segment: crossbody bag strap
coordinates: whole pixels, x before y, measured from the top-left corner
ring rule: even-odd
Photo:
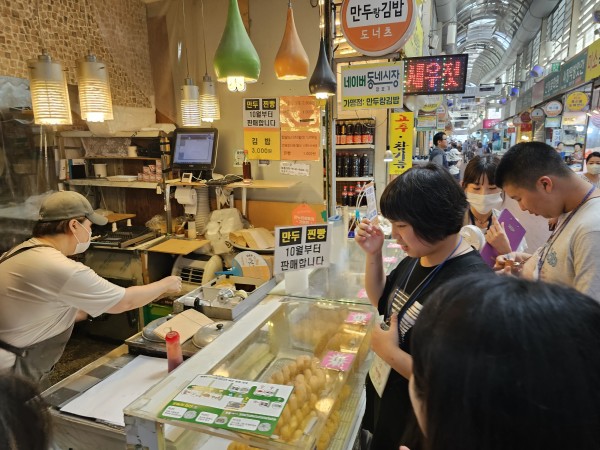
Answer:
[[[0,264],[13,257],[23,252],[24,251],[35,248],[44,247],[52,247],[52,246],[44,244],[38,244],[36,245],[29,246],[27,247],[23,247],[11,253],[4,256],[4,257],[0,258]]]

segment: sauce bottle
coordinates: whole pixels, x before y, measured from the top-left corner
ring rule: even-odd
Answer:
[[[181,346],[179,333],[173,330],[168,332],[165,336],[167,354],[168,366],[168,372],[170,372],[179,366],[183,361],[182,351]]]
[[[252,180],[251,169],[251,165],[249,160],[248,159],[248,151],[244,149],[244,159],[242,164],[243,176],[243,181],[248,181]]]

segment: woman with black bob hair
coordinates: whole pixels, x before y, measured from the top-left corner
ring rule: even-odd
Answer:
[[[410,384],[410,394],[417,417],[426,437],[424,450],[580,450],[597,449],[600,443],[600,304],[591,298],[571,288],[509,277],[470,275],[449,282],[434,292],[424,307],[414,328],[412,344],[413,374]]]
[[[372,450],[397,450],[400,442],[417,450],[419,436],[411,434],[412,425],[416,426],[408,394],[408,380],[412,373],[412,359],[409,351],[413,325],[417,322],[420,310],[429,300],[435,288],[465,272],[491,273],[491,269],[483,262],[479,254],[462,239],[459,234],[467,206],[465,194],[446,169],[431,163],[423,167],[411,169],[392,181],[383,192],[380,203],[381,213],[392,222],[392,236],[407,255],[387,277],[383,269],[382,251],[384,236],[379,226],[364,219],[357,228],[355,240],[366,254],[365,287],[370,301],[389,322],[389,331],[375,326],[371,339],[372,349],[380,359],[377,367],[392,366],[388,379],[373,379],[367,383],[367,409],[362,426],[373,433]]]

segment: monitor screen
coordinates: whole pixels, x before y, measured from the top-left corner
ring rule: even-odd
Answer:
[[[218,137],[218,130],[213,128],[187,128],[183,129],[176,129],[174,133],[173,167],[177,168],[193,170],[210,170],[214,169],[216,160]]]

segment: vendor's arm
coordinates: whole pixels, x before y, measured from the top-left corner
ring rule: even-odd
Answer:
[[[106,312],[115,314],[141,307],[154,300],[164,293],[176,293],[180,292],[182,285],[182,281],[180,277],[176,276],[168,276],[158,281],[141,286],[133,286],[126,288],[123,298]]]
[[[372,350],[398,373],[407,379],[409,379],[412,373],[412,357],[399,347],[398,324],[397,314],[393,314],[391,318],[390,326],[389,330],[385,331],[378,324],[373,329],[371,339],[371,344]]]
[[[364,219],[358,225],[355,231],[355,241],[366,254],[365,277],[365,289],[369,299],[373,306],[377,307],[380,298],[384,290],[386,279],[385,272],[383,267],[382,248],[384,240],[384,235],[380,227],[371,223],[368,219]]]

